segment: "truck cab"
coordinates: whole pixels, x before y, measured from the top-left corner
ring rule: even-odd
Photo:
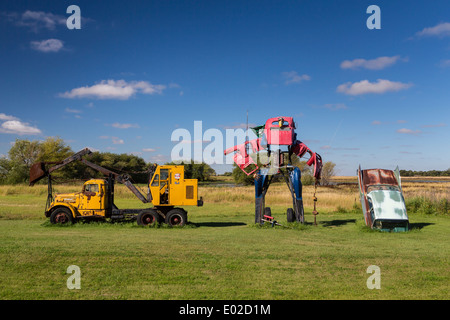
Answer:
[[[106,181],[102,179],[92,179],[85,182],[81,192],[73,193],[57,193],[54,198],[45,214],[48,218],[52,212],[58,208],[64,207],[70,210],[73,217],[82,216],[97,216],[106,217],[106,213],[108,208],[108,190],[108,186]]]
[[[197,179],[184,179],[184,166],[180,165],[165,165],[157,167],[149,183],[149,186],[152,198],[152,202],[154,206],[201,206],[201,200],[198,200],[198,184]]]

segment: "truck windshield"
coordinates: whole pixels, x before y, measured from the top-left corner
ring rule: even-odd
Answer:
[[[161,169],[160,172],[161,176],[161,180],[168,180],[169,172],[169,170],[167,169]]]
[[[151,185],[152,186],[159,186],[159,174],[156,174],[154,177],[153,181]]]
[[[97,193],[99,190],[98,184],[88,184],[86,185],[85,186],[85,190],[83,191],[88,192],[93,192]]]

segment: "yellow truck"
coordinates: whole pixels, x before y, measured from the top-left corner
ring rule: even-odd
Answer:
[[[138,224],[146,226],[164,222],[171,226],[184,226],[187,222],[187,213],[183,206],[203,206],[203,199],[198,197],[198,179],[184,179],[184,165],[174,165],[154,166],[149,172],[148,188],[145,196],[132,184],[127,174],[119,174],[90,162],[83,158],[86,155],[91,154],[90,150],[86,148],[60,162],[54,164],[51,168],[47,169],[48,163],[43,162],[35,163],[30,170],[30,187],[46,176],[48,180],[48,194],[45,215],[54,224],[72,223],[81,219],[136,220]],[[99,171],[105,175],[105,179],[92,179],[85,182],[81,192],[52,195],[52,184],[51,173],[74,161],[80,161],[92,168]],[[119,209],[114,203],[114,186],[116,181],[125,185],[144,203],[152,203],[153,207],[142,209]]]

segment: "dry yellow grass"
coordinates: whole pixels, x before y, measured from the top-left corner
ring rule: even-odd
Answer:
[[[199,188],[199,193],[203,198],[206,203],[238,203],[244,205],[249,204],[253,204],[255,200],[254,195],[254,189],[252,186],[240,187],[216,187],[207,186]],[[338,206],[351,209],[355,201],[359,201],[358,195],[352,187],[346,186],[331,188],[318,186],[316,195],[318,199],[317,205],[322,209],[335,210]],[[270,186],[266,196],[266,206],[277,205],[288,207],[292,206],[292,199],[289,190],[285,184],[278,183]],[[305,208],[313,208],[313,200],[314,186],[303,186],[303,196]]]
[[[330,186],[318,186],[316,195],[318,199],[317,205],[319,210],[330,211],[336,210],[340,208],[348,210],[352,210],[355,205],[360,206],[358,186],[356,183],[356,177],[335,177],[334,182],[344,181],[347,183]],[[204,202],[210,204],[225,204],[250,205],[254,203],[254,186],[216,186],[213,184],[199,186],[199,195],[203,197]],[[411,179],[404,178],[402,184],[405,199],[416,197],[421,197],[433,200],[450,199],[450,182],[445,182],[450,180],[442,179],[433,179],[437,182],[410,182]],[[273,183],[270,187],[266,196],[266,206],[272,206],[276,205],[280,206],[289,207],[293,204],[290,193],[285,183]],[[0,195],[6,196],[11,195],[27,195],[41,196],[45,197],[47,193],[47,185],[35,185],[33,188],[26,185],[0,186]],[[312,210],[314,186],[303,186],[303,196],[304,206],[306,210]],[[59,193],[63,193],[80,192],[82,183],[70,185],[54,185],[54,192]],[[123,185],[117,184],[115,190],[116,198],[135,199],[135,196]],[[146,192],[147,186],[140,186],[139,188],[144,195]],[[420,178],[414,178],[417,180],[429,180]]]
[[[349,210],[353,209],[355,204],[359,206],[360,202],[359,197],[359,189],[357,183],[356,177],[336,177],[335,182],[345,181],[347,183],[330,186],[318,186],[316,195],[318,199],[317,206],[322,210],[330,211],[340,208]],[[422,197],[432,200],[450,199],[450,178],[446,179],[445,178],[433,177],[432,182],[409,182],[414,179],[403,179],[402,186],[405,198]],[[203,197],[206,203],[233,203],[250,204],[254,203],[254,189],[252,186],[240,187],[220,187],[206,186],[199,188],[199,192]],[[269,206],[275,204],[288,207],[293,203],[287,186],[283,183],[274,183],[269,188],[266,198],[266,204]],[[305,208],[310,210],[313,206],[313,200],[314,186],[303,186],[303,199]],[[414,178],[417,180],[429,180],[420,178]]]

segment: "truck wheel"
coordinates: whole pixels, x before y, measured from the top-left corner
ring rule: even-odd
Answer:
[[[187,215],[185,211],[180,209],[175,208],[169,211],[166,216],[165,222],[170,226],[184,226],[187,222]]]
[[[293,222],[295,221],[295,217],[294,210],[292,208],[288,208],[287,211],[287,222]]]
[[[54,210],[50,216],[50,222],[53,224],[65,224],[69,223],[72,224],[73,222],[73,218],[71,213],[68,209],[64,208],[57,208],[59,209]]]
[[[159,214],[154,210],[146,210],[141,212],[140,212],[137,217],[137,223],[138,225],[147,226],[151,226],[156,224],[159,223]]]

